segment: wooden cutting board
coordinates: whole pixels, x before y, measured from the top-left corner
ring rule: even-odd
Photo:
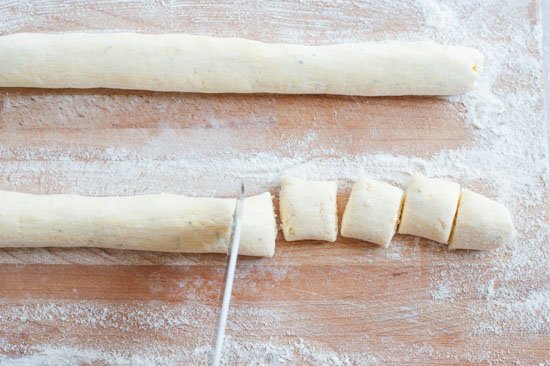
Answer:
[[[240,161],[264,156],[334,158],[382,153],[429,159],[443,149],[458,149],[475,143],[463,104],[442,98],[367,98],[332,96],[215,95],[106,90],[60,90],[0,89],[0,189],[37,193],[76,193],[92,195],[138,194],[163,192],[228,197],[235,191],[226,182],[239,175],[212,163],[216,158],[240,155]],[[497,285],[493,273],[505,271],[494,262],[505,263],[510,251],[485,254],[449,253],[444,246],[398,234],[389,250],[341,237],[336,243],[301,242],[285,243],[279,234],[275,258],[241,258],[238,265],[225,357],[227,364],[390,364],[409,365],[548,364],[550,359],[550,325],[544,298],[525,312],[514,312],[515,302],[498,307],[480,287]],[[123,364],[206,364],[213,334],[226,257],[91,249],[3,249],[0,258],[0,364]],[[265,41],[316,44],[406,37],[434,26],[441,33],[453,9],[431,1],[288,2],[101,1],[96,4],[83,0],[57,1],[48,0],[34,3],[7,1],[0,3],[0,33],[92,31],[183,32],[227,37],[235,36]],[[506,39],[507,19],[503,14],[479,23],[480,33],[471,37]],[[524,294],[527,290],[548,288],[548,270],[508,284],[510,291]],[[252,194],[268,189],[277,195],[277,176],[241,173]],[[517,1],[517,17],[535,30],[540,21],[537,1]],[[501,3],[477,6],[468,0],[457,16],[480,13],[500,14]],[[542,87],[540,80],[529,86],[501,79],[499,87],[529,93]],[[533,108],[534,130],[545,131],[541,104]],[[529,39],[530,49],[540,64],[540,34]],[[339,215],[343,210],[350,187],[344,184],[339,195]],[[547,221],[547,207],[532,207]],[[521,328],[519,322],[535,323],[539,327]],[[481,183],[468,188],[492,191]],[[190,166],[190,153],[197,154],[196,163]],[[263,160],[251,164],[257,170]]]

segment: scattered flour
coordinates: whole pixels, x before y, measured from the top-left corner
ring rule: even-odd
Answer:
[[[209,130],[189,129],[187,137],[174,128],[165,128],[153,139],[136,148],[125,146],[50,145],[32,150],[0,145],[0,176],[5,178],[2,188],[30,190],[47,185],[49,190],[87,194],[136,194],[163,191],[193,195],[231,195],[235,180],[245,180],[253,193],[268,189],[276,192],[282,173],[310,178],[339,179],[344,192],[357,177],[365,175],[404,187],[413,171],[451,179],[496,198],[511,209],[518,233],[517,239],[506,247],[491,253],[448,253],[432,243],[422,254],[418,240],[413,246],[399,247],[399,242],[387,252],[367,251],[357,262],[374,263],[383,259],[411,264],[421,260],[430,261],[428,302],[398,307],[385,321],[397,326],[387,335],[365,335],[349,340],[350,349],[361,349],[360,353],[331,348],[325,341],[304,336],[309,330],[302,314],[290,308],[234,307],[230,330],[236,332],[228,340],[224,361],[228,364],[274,365],[289,364],[368,365],[409,364],[428,359],[443,363],[530,364],[550,365],[550,357],[541,360],[522,347],[530,335],[550,335],[550,261],[548,215],[549,176],[547,132],[543,117],[541,42],[542,31],[538,21],[525,21],[533,6],[529,1],[508,0],[500,2],[412,0],[405,2],[386,0],[336,4],[332,9],[322,1],[287,3],[259,3],[254,6],[220,6],[220,36],[246,36],[266,22],[274,29],[261,33],[264,41],[307,42],[311,39],[321,43],[390,39],[415,40],[430,38],[443,43],[465,45],[480,49],[486,56],[485,71],[476,91],[447,100],[464,111],[464,121],[473,140],[455,149],[446,149],[429,156],[383,152],[348,154],[340,141],[327,142],[313,129],[298,138],[289,135],[277,152],[242,151],[239,136],[223,128],[235,121],[215,114],[208,120]],[[52,338],[19,343],[8,337],[9,332],[0,330],[0,365],[66,365],[81,364],[152,365],[206,364],[213,331],[203,320],[215,318],[215,309],[199,303],[195,306],[142,304],[113,306],[89,302],[62,304],[25,301],[17,305],[0,303],[0,322],[29,333],[38,325],[59,333]],[[193,265],[197,257],[79,249],[65,251],[12,249],[0,251],[0,263],[175,264]],[[191,22],[185,16],[191,3],[104,1],[97,7],[131,7],[135,18],[115,20],[117,30],[163,31],[172,30],[203,34],[212,18],[196,16]],[[447,323],[430,312],[442,304],[454,306],[460,314],[470,342],[451,349],[427,342],[405,343],[394,335],[428,324],[424,334],[427,338],[435,328],[451,337],[457,329],[446,329]],[[0,5],[0,33],[28,30],[50,30],[47,25],[56,17],[46,5],[42,8],[29,2],[9,1]],[[86,2],[70,1],[65,10],[73,17],[68,28],[105,31],[113,28],[102,19],[87,20]],[[15,96],[4,95],[0,107],[0,113],[28,106]],[[73,334],[61,334],[71,328],[94,329],[98,337],[82,343]],[[493,336],[508,336],[510,352],[494,351]],[[105,338],[111,332],[120,332],[121,339],[113,349],[105,349]],[[70,113],[71,98],[60,104],[60,115]],[[457,263],[442,267],[438,260],[441,254]],[[136,332],[156,341],[149,344],[134,339]],[[210,133],[216,138],[216,146],[203,146]],[[257,338],[258,328],[274,336]],[[137,108],[143,101],[135,97],[130,107]],[[261,122],[269,129],[276,121],[267,119]],[[251,113],[244,126],[252,125],[255,117]],[[200,335],[190,340],[186,333]]]
[[[442,283],[438,283],[435,290],[431,292],[432,298],[435,300],[441,300],[452,299],[455,295],[455,290],[451,288],[449,288],[447,283],[443,282]]]

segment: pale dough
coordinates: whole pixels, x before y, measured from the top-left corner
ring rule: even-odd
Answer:
[[[456,222],[449,243],[449,249],[465,249],[486,250],[495,249],[508,242],[513,238],[515,231],[509,211],[505,206],[484,196],[466,189],[462,189],[461,195],[457,213]]]
[[[72,195],[34,195],[0,190],[0,247],[89,247],[195,253],[226,253],[235,205],[235,199],[187,197],[169,194],[107,197],[91,197]],[[240,254],[255,256],[274,256],[276,226],[273,206],[270,192],[247,198],[244,202]]]
[[[343,237],[347,237],[354,238],[374,243],[384,247],[388,247],[396,231],[402,205],[403,197],[403,191],[400,189],[383,182],[362,178],[353,187],[343,215],[341,233]]]
[[[82,33],[56,34],[20,33],[0,37],[0,87],[77,88],[111,88],[185,92],[230,93],[336,94],[366,96],[399,95],[450,95],[461,94],[473,88],[482,70],[484,56],[476,50],[458,46],[445,46],[430,42],[373,42],[316,46],[285,44],[270,44],[239,38],[219,38],[182,34],[156,34],[116,33],[94,34]]]
[[[458,204],[460,193],[460,185],[456,183],[440,179],[431,179],[416,173],[407,187],[401,219],[398,230],[399,234],[407,234],[414,235],[430,239],[445,244],[448,242]]]
[[[336,202],[337,192],[337,183],[333,181],[308,181],[292,177],[285,177],[282,182],[280,194],[280,212],[284,237],[286,241],[309,240],[320,240],[334,242],[337,236],[337,206]]]

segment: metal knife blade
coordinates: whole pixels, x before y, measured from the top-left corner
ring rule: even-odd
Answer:
[[[241,232],[241,224],[244,201],[244,185],[242,182],[237,197],[236,204],[233,216],[232,230],[228,247],[228,254],[224,279],[224,289],[220,304],[217,332],[215,338],[215,344],[211,361],[211,366],[219,366],[225,335],[225,331],[229,309],[234,277],[240,242]]]

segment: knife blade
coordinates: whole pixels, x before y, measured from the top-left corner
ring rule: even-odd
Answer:
[[[233,216],[232,229],[228,249],[225,274],[224,277],[224,288],[220,304],[217,332],[215,336],[215,344],[212,355],[211,366],[219,366],[225,335],[225,331],[229,309],[230,302],[234,278],[240,242],[241,232],[241,224],[244,201],[244,184],[241,183],[237,196],[236,204]]]

